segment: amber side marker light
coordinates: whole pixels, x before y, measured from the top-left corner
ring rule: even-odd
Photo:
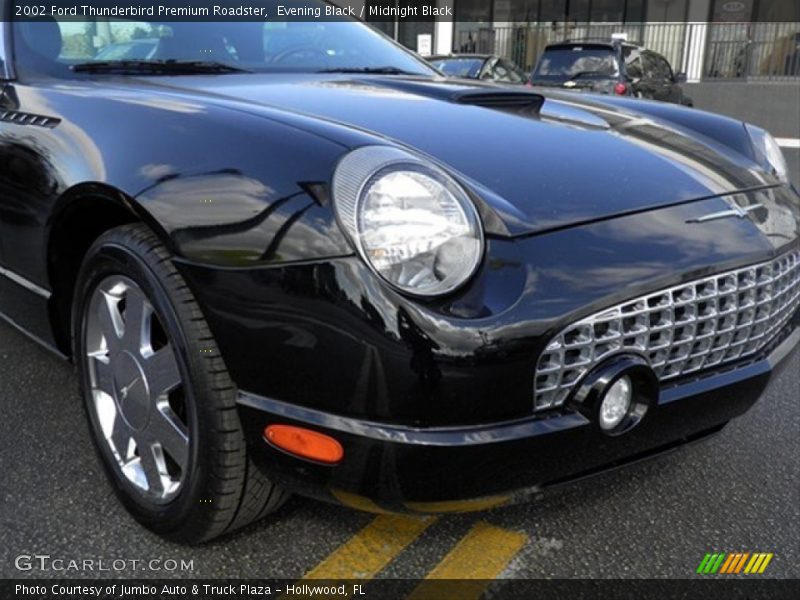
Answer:
[[[284,425],[268,425],[264,431],[264,436],[267,441],[281,450],[299,457],[327,464],[337,464],[343,459],[344,450],[341,444],[335,439],[321,433],[294,426]]]

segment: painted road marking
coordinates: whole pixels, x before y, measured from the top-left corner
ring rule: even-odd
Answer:
[[[395,515],[379,515],[369,524],[341,546],[316,567],[307,573],[300,582],[316,579],[338,580],[345,579],[371,579],[437,520],[433,517],[418,517]]]
[[[800,138],[775,138],[776,143],[781,147],[785,148],[789,148],[800,149]]]
[[[493,580],[497,578],[528,541],[528,536],[519,532],[505,530],[479,521],[466,535],[428,575],[426,579],[415,588],[406,600],[420,600],[438,597],[436,580],[448,580],[448,595],[461,600],[477,599],[481,597]]]

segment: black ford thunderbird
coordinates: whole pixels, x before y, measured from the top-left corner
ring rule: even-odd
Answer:
[[[235,530],[277,509],[292,492],[372,510],[429,512],[478,509],[516,501],[558,484],[668,451],[717,432],[754,404],[800,339],[800,197],[790,183],[780,150],[767,131],[734,120],[669,104],[450,80],[361,22],[236,23],[19,21],[4,13],[0,31],[0,312],[4,318],[76,365],[90,429],[98,454],[121,501],[142,524],[173,539],[196,543]],[[110,58],[102,50],[138,40],[151,44],[146,58]],[[78,410],[65,392],[64,411]]]

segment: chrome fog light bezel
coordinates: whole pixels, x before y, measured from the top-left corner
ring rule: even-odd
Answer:
[[[627,433],[640,424],[648,412],[658,403],[659,393],[659,383],[656,374],[644,358],[636,355],[616,355],[606,360],[588,374],[578,386],[569,401],[569,406],[586,416],[601,433],[614,437]],[[627,380],[630,386],[630,398],[623,416],[610,425],[605,425],[602,413],[604,401],[609,398],[609,394],[623,380]]]

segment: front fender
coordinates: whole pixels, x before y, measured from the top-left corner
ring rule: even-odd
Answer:
[[[23,146],[40,157],[49,183],[37,200],[47,222],[67,192],[90,183],[116,190],[131,199],[137,211],[159,231],[178,256],[203,264],[232,266],[312,260],[353,253],[338,227],[326,193],[332,170],[347,147],[290,124],[190,98],[165,95],[143,83],[140,89],[130,90],[103,83],[78,83],[14,87],[14,93],[6,98],[10,108],[58,120],[53,128],[29,126],[8,132],[10,148]]]

